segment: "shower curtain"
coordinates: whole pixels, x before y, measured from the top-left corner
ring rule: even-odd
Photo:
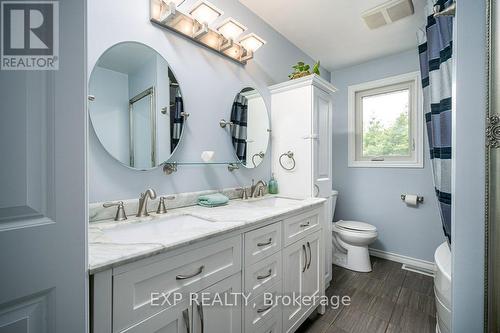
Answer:
[[[230,126],[231,130],[232,141],[237,157],[244,165],[246,162],[247,138],[247,120],[248,102],[246,96],[245,98],[241,93],[237,94],[233,103],[231,114],[231,119],[232,125]]]
[[[423,103],[431,161],[432,165],[434,185],[439,206],[444,234],[451,244],[451,156],[452,149],[451,145],[452,131],[452,100],[452,60],[453,16],[434,17],[433,10],[436,5],[442,10],[452,4],[452,0],[428,0],[426,10],[427,16],[426,25],[418,31],[420,64],[423,94]]]
[[[181,137],[183,123],[184,119],[182,114],[184,110],[183,109],[183,100],[181,96],[179,88],[177,86],[176,90],[176,94],[174,102],[171,108],[170,117],[170,122],[171,144],[171,152],[174,151]]]

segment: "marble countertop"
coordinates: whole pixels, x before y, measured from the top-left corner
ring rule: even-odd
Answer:
[[[291,199],[275,196],[267,196],[262,199],[240,200],[230,200],[227,205],[214,208],[195,206],[171,209],[165,214],[159,215],[152,213],[146,218],[129,217],[128,220],[115,222],[111,220],[90,223],[88,239],[89,245],[89,274],[93,274],[104,270],[202,241],[228,233],[273,220],[318,206],[327,200],[320,198],[310,198],[301,200]]]

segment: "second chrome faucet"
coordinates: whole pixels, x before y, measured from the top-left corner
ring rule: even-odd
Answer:
[[[148,199],[152,199],[152,200],[156,199],[156,193],[153,189],[149,188],[144,192],[140,194],[139,201],[138,211],[136,216],[139,217],[144,217],[149,216],[148,210],[147,209]]]

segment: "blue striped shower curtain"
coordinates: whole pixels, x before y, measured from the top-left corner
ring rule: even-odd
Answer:
[[[451,244],[451,157],[452,149],[451,145],[452,133],[452,51],[453,29],[453,16],[434,17],[433,10],[435,5],[440,6],[440,11],[451,5],[453,1],[435,0],[428,0],[426,9],[427,17],[426,25],[418,32],[420,65],[423,91],[423,104],[433,172],[434,186],[439,205],[444,233]]]
[[[247,98],[240,93],[238,93],[235,98],[233,104],[231,114],[231,130],[232,142],[237,156],[240,161],[244,164],[246,164],[247,142],[247,122],[248,102]]]

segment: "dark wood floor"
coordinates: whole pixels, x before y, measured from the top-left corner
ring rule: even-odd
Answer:
[[[352,303],[348,306],[340,306],[337,310],[329,306],[323,316],[317,315],[312,319],[307,319],[297,332],[302,333],[394,333],[434,333],[436,324],[435,313],[435,303],[433,289],[433,278],[401,269],[401,264],[373,257],[372,262],[373,271],[369,273],[358,273],[334,266],[333,271],[333,280],[326,292],[327,296],[335,295],[340,296],[349,295]]]

